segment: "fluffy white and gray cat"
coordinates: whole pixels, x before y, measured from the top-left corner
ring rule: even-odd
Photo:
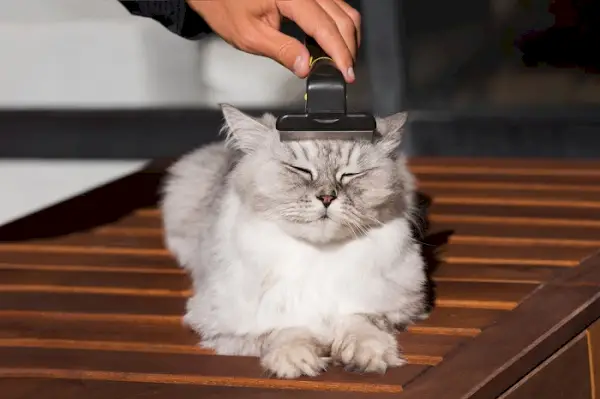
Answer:
[[[205,146],[185,156],[170,168],[164,188],[162,207],[167,247],[193,278],[194,294],[188,301],[185,323],[203,336],[203,345],[215,349],[218,354],[259,356],[264,368],[280,378],[317,375],[331,360],[350,369],[368,372],[381,372],[404,363],[397,346],[395,328],[426,316],[425,284],[426,277],[419,244],[412,238],[410,219],[413,208],[414,180],[397,150],[406,116],[400,113],[376,122],[380,137],[375,143],[356,141],[314,141],[280,142],[273,115],[267,114],[255,119],[230,106],[224,106],[226,141]]]

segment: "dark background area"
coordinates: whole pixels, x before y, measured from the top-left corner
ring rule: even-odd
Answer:
[[[565,23],[567,11],[549,12],[550,0],[460,0],[449,2],[434,0],[405,1],[397,0],[349,1],[363,12],[364,41],[357,67],[358,82],[349,88],[349,108],[384,115],[403,110],[410,110],[409,137],[405,145],[410,155],[529,157],[565,157],[594,158],[600,156],[600,76],[594,68],[600,44],[597,33],[577,25],[562,36],[545,30]],[[177,156],[200,144],[216,139],[222,116],[218,111],[201,109],[142,109],[138,110],[92,110],[54,111],[46,110],[0,111],[0,157],[85,158],[157,158]],[[586,23],[600,20],[588,9]],[[519,42],[524,37],[533,37],[531,31],[537,31],[535,39]],[[298,99],[294,109],[302,110],[302,100]],[[246,110],[253,114],[266,110]],[[269,110],[279,114],[287,110]],[[585,31],[584,36],[571,33]]]

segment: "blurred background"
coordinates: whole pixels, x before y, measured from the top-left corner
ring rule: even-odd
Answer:
[[[193,41],[174,35],[163,21],[135,16],[125,0],[0,0],[0,53],[2,57],[0,89],[0,224],[134,171],[154,159],[176,157],[201,144],[218,139],[217,132],[222,121],[217,103],[226,102],[256,114],[266,111],[278,113],[302,108],[303,82],[272,61],[239,52],[212,35]],[[411,156],[522,157],[593,158],[600,156],[600,8],[596,0],[410,0],[358,0],[349,2],[363,13],[364,39],[357,67],[358,82],[349,87],[349,108],[384,116],[403,110],[410,110],[408,137],[403,146]]]

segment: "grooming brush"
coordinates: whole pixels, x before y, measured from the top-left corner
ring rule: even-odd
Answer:
[[[277,119],[276,126],[282,141],[314,140],[364,140],[373,141],[376,133],[376,124],[375,119],[372,115],[364,113],[347,114],[346,97],[346,83],[343,75],[337,68],[332,60],[311,37],[306,36],[305,42],[310,54],[310,71],[306,80],[305,109],[304,114],[290,114],[281,116]]]

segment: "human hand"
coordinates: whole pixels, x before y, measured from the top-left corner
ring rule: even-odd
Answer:
[[[286,17],[293,21],[308,35],[314,38],[327,54],[329,54],[349,84],[355,80],[353,66],[360,40],[360,30],[361,18],[358,12],[342,0],[187,0],[191,8],[201,15],[215,32],[234,47],[249,53],[265,56],[275,60],[302,78],[307,76],[309,69],[309,52],[301,42],[279,31],[282,17]]]

